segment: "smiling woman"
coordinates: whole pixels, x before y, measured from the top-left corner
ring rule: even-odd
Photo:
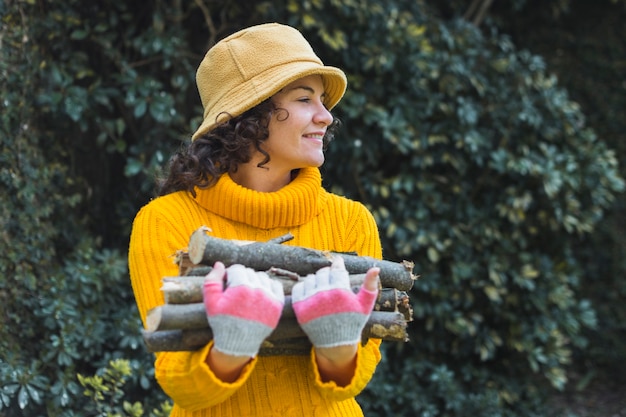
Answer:
[[[324,163],[323,140],[327,129],[333,121],[333,117],[324,105],[324,88],[321,75],[310,75],[289,84],[270,99],[276,109],[271,116],[268,128],[269,134],[262,147],[271,157],[267,162],[260,152],[254,155],[250,162],[240,165],[237,171],[231,174],[234,181],[243,186],[265,192],[278,190],[291,181],[294,170],[310,167],[319,167]],[[263,163],[264,170],[257,169],[259,163]]]
[[[289,233],[295,237],[289,244],[316,249],[382,258],[378,229],[370,212],[361,204],[323,190],[319,168],[324,162],[324,152],[338,124],[330,112],[346,91],[346,78],[342,70],[324,65],[297,29],[274,23],[247,28],[222,40],[209,50],[197,70],[197,84],[204,108],[204,118],[188,146],[172,157],[168,176],[162,181],[160,196],[141,209],[134,221],[129,251],[129,263],[133,290],[145,326],[147,311],[163,303],[160,278],[178,273],[169,255],[187,247],[189,236],[202,225],[208,227],[214,237],[262,242]],[[294,293],[299,295],[295,316],[313,346],[308,356],[257,356],[261,344],[275,328],[282,312],[283,295],[265,274],[237,265],[226,268],[218,261],[204,283],[204,304],[214,340],[196,352],[158,352],[155,376],[166,393],[175,401],[172,416],[273,416],[278,415],[363,416],[355,398],[369,382],[380,359],[380,339],[361,340],[361,333],[378,292],[378,268],[370,268],[357,295],[345,283],[346,270],[340,258],[329,268],[324,268],[294,286]]]

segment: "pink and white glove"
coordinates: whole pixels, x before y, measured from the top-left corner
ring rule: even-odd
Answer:
[[[343,258],[337,257],[330,266],[318,270],[315,275],[309,275],[302,281],[293,286],[292,293],[293,308],[298,322],[315,347],[325,348],[356,344],[361,340],[361,334],[374,306],[378,293],[378,289],[371,291],[362,286],[357,295],[351,290],[349,279],[349,274],[345,267]]]
[[[203,285],[203,296],[208,321],[213,333],[214,348],[223,353],[236,356],[248,356],[253,357],[257,355],[261,345],[277,326],[281,315],[284,303],[284,290],[280,283],[271,279],[266,273],[255,271],[242,265],[232,265],[226,269],[226,284],[225,289],[220,271],[223,271],[223,265],[216,264],[213,270],[215,274],[209,273]]]

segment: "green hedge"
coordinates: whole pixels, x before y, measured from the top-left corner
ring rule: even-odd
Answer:
[[[617,155],[626,155],[626,120],[622,115],[626,109],[626,96],[624,92],[622,57],[626,55],[626,44],[622,41],[626,36],[626,28],[622,23],[626,17],[626,2],[622,0],[605,0],[593,4],[583,0],[559,1],[560,8],[538,7],[538,1],[527,2],[519,11],[512,11],[502,2],[496,10],[497,21],[504,23],[516,44],[544,55],[550,70],[557,74],[560,84],[566,87],[573,99],[579,103],[588,123],[600,138],[615,150]],[[582,291],[591,298],[598,317],[598,327],[587,335],[594,342],[585,350],[574,353],[580,366],[578,371],[584,375],[582,383],[592,378],[604,377],[609,380],[626,382],[626,377],[615,365],[626,358],[626,304],[617,301],[626,297],[626,281],[622,279],[626,271],[626,247],[625,230],[626,196],[622,193],[591,237],[593,243],[585,242],[575,254],[585,268],[582,281]],[[622,176],[626,176],[626,165],[621,162],[620,169]]]
[[[104,374],[111,359],[127,358],[133,371],[123,390],[128,403],[142,402],[149,411],[165,398],[153,382],[152,357],[146,353],[139,336],[139,322],[127,276],[125,253],[132,217],[151,196],[154,175],[197,124],[202,113],[194,82],[194,71],[210,42],[242,27],[266,21],[280,21],[300,28],[326,63],[346,69],[350,88],[337,112],[344,126],[330,149],[324,171],[326,187],[367,203],[379,222],[386,259],[412,259],[421,277],[412,293],[416,320],[410,326],[411,342],[405,345],[385,344],[383,364],[360,399],[367,415],[446,416],[531,416],[540,405],[547,386],[563,387],[573,347],[585,347],[584,330],[595,326],[595,310],[581,291],[582,265],[575,253],[590,243],[589,237],[624,184],[618,173],[616,154],[587,126],[581,111],[546,68],[544,59],[515,48],[509,39],[494,32],[488,36],[461,20],[444,20],[421,1],[325,0],[250,3],[245,8],[221,1],[200,9],[197,2],[89,2],[70,0],[61,3],[9,2],[1,6],[2,138],[0,181],[3,196],[0,277],[0,415],[79,415],[89,401],[76,375]]]

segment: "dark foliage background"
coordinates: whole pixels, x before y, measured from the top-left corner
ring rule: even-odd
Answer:
[[[130,402],[140,401],[151,416],[165,399],[153,380],[152,359],[143,346],[126,267],[126,246],[133,216],[151,198],[154,176],[198,124],[202,113],[194,82],[195,69],[208,47],[231,32],[252,24],[276,20],[300,28],[326,63],[345,69],[350,89],[336,112],[344,124],[323,168],[327,188],[367,203],[379,222],[386,259],[412,259],[421,278],[412,292],[416,320],[410,325],[411,341],[405,345],[385,344],[384,359],[372,383],[359,399],[368,415],[427,416],[545,416],[545,398],[575,383],[582,393],[594,377],[623,378],[616,370],[626,357],[624,294],[624,167],[617,164],[624,152],[624,2],[571,0],[494,2],[334,0],[234,2],[230,1],[58,2],[5,0],[0,6],[0,86],[1,108],[0,199],[0,416],[75,416],[94,409],[76,375],[102,374],[111,359],[128,359],[131,372],[122,396]],[[125,406],[117,396],[106,410],[124,415],[143,415],[145,411]]]
[[[626,153],[626,101],[624,95],[626,88],[623,75],[626,69],[626,29],[621,23],[626,16],[625,1],[604,2],[601,7],[582,1],[573,2],[567,1],[555,2],[551,8],[538,7],[542,3],[529,1],[523,3],[522,13],[516,13],[517,19],[512,19],[513,10],[496,9],[496,18],[508,22],[507,29],[518,45],[531,49],[544,57],[550,69],[558,75],[560,82],[566,86],[571,97],[579,104],[588,124],[593,127],[598,136],[613,148],[621,161]],[[581,373],[595,377],[599,369],[610,369],[622,358],[626,348],[626,311],[620,301],[626,296],[626,283],[621,277],[626,273],[625,202],[622,195],[614,204],[591,237],[591,245],[580,245],[577,255],[585,269],[582,291],[592,299],[598,316],[598,329],[586,335],[593,341],[585,352],[577,352],[576,361],[582,365]],[[609,378],[623,384],[626,380],[623,373],[610,373]],[[626,168],[622,161],[620,170],[624,178]],[[538,11],[532,15],[529,10]]]

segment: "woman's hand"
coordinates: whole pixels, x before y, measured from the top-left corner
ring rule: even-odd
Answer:
[[[318,366],[324,380],[332,380],[341,385],[347,385],[353,376],[356,363],[357,345],[360,341],[362,332],[372,310],[378,293],[378,280],[379,268],[371,268],[367,273],[363,284],[357,295],[350,289],[349,276],[342,258],[337,257],[330,267],[320,269],[315,275],[310,275],[293,287],[292,294],[293,308],[300,325],[315,347]]]
[[[212,270],[206,277],[203,287],[204,302],[208,321],[213,333],[214,346],[207,359],[207,363],[219,379],[234,381],[250,358],[257,355],[262,343],[278,325],[284,302],[284,292],[281,284],[271,279],[263,272],[258,272],[240,265],[233,265],[226,269],[221,262],[217,262]]]

